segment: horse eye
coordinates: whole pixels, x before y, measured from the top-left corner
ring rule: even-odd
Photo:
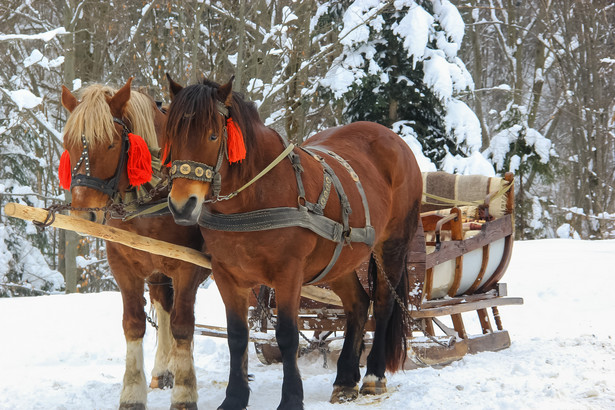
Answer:
[[[109,150],[114,148],[116,145],[114,142],[113,144],[109,145],[108,150],[109,148]]]
[[[218,136],[217,135],[212,133],[209,138],[212,142],[213,141],[217,140]]]

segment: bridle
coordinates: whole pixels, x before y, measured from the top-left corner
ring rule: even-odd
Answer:
[[[89,149],[86,140],[85,133],[81,137],[83,148],[81,155],[72,170],[72,176],[70,189],[77,186],[82,186],[94,189],[107,195],[112,199],[118,191],[119,182],[122,170],[126,168],[129,145],[129,141],[128,136],[129,130],[125,123],[120,118],[114,117],[113,121],[123,127],[121,137],[122,141],[122,145],[120,153],[120,158],[114,176],[105,180],[91,176],[90,171]],[[77,173],[77,171],[83,163],[85,167],[85,174]]]
[[[218,197],[221,190],[221,176],[220,171],[225,157],[227,141],[227,132],[226,121],[229,117],[229,110],[225,105],[216,99],[216,107],[219,114],[223,116],[225,120],[222,132],[221,141],[217,157],[216,165],[212,166],[199,162],[187,160],[178,160],[172,161],[169,173],[171,181],[177,178],[183,178],[201,182],[212,183],[212,193],[214,198]]]

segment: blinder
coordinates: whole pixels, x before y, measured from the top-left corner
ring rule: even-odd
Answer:
[[[122,136],[121,134],[122,144],[120,154],[120,158],[114,176],[106,180],[91,176],[90,171],[90,164],[88,146],[84,135],[82,135],[83,150],[80,157],[72,171],[72,175],[70,189],[77,186],[82,186],[94,189],[107,195],[112,199],[116,195],[122,170],[126,167],[129,145],[128,132],[128,128],[121,119],[114,117],[113,121],[123,127]],[[76,172],[83,162],[85,165],[86,174],[77,174]]]

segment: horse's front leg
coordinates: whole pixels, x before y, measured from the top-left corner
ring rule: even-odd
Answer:
[[[171,328],[173,339],[173,345],[170,356],[170,369],[174,377],[174,384],[172,392],[171,409],[196,409],[198,396],[196,381],[196,376],[192,351],[195,319],[194,314],[194,306],[198,285],[204,280],[205,276],[201,268],[193,269],[187,263],[180,275],[176,274],[173,279],[174,295],[174,305],[171,316]]]
[[[161,273],[152,274],[148,279],[150,297],[152,304],[156,311],[157,323],[157,347],[151,382],[149,387],[162,389],[173,386],[173,375],[169,369],[169,361],[173,340],[170,324],[171,309],[173,308],[173,289],[171,279]]]
[[[120,409],[145,409],[147,398],[147,385],[144,371],[143,346],[143,337],[145,332],[144,291],[144,280],[134,277],[129,278],[116,274],[115,275],[122,294],[123,304],[123,326],[127,347],[125,371],[120,399]]]
[[[276,328],[276,339],[282,355],[283,369],[284,374],[282,388],[282,395],[278,410],[290,410],[303,409],[303,388],[300,374],[297,362],[297,358],[299,342],[297,319],[300,297],[301,283],[290,283],[292,281],[296,280],[296,269],[287,275],[283,276],[289,283],[276,283],[275,290],[278,313],[278,318]]]
[[[216,282],[225,305],[227,321],[227,338],[230,356],[230,364],[229,379],[226,391],[226,396],[223,402],[217,410],[239,410],[247,408],[249,399],[248,370],[248,352],[249,330],[247,318],[249,303],[249,289],[239,287],[222,272],[217,271]]]

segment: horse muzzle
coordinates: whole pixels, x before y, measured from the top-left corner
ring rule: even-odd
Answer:
[[[203,202],[195,195],[191,195],[188,199],[183,202],[183,204],[176,201],[170,196],[168,198],[168,205],[176,224],[185,226],[197,224]]]

